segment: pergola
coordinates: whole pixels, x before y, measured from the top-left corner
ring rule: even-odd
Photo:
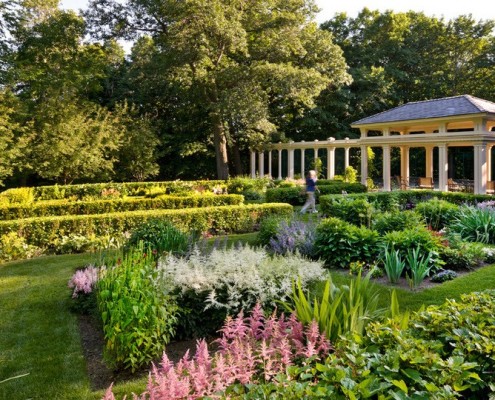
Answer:
[[[495,103],[468,95],[451,97],[410,103],[356,121],[350,125],[360,130],[362,136],[358,139],[335,140],[331,138],[325,141],[280,143],[271,145],[268,150],[268,174],[272,176],[272,151],[278,151],[278,178],[282,179],[282,152],[287,150],[287,176],[294,178],[294,151],[301,151],[301,176],[305,174],[304,151],[312,148],[316,159],[321,148],[327,150],[327,178],[332,179],[335,173],[335,149],[345,148],[345,166],[349,166],[349,148],[359,147],[361,151],[361,183],[366,184],[368,176],[368,147],[381,147],[383,152],[383,191],[391,191],[391,148],[396,147],[400,148],[400,177],[403,182],[409,182],[409,153],[411,148],[423,147],[426,151],[425,162],[426,177],[433,181],[433,149],[438,147],[438,181],[436,187],[442,191],[449,191],[449,162],[448,151],[449,147],[472,147],[474,151],[474,193],[487,193],[487,183],[491,181],[491,150],[495,143]],[[258,152],[258,172],[261,177],[265,175],[264,152]],[[251,175],[256,176],[256,154],[253,150],[251,154]]]

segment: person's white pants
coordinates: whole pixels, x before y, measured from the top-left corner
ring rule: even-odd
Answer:
[[[301,210],[301,213],[304,213],[310,206],[312,212],[316,211],[315,192],[307,192],[307,199]]]

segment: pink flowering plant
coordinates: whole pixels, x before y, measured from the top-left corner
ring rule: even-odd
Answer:
[[[164,352],[160,366],[152,366],[146,392],[134,398],[141,399],[195,399],[207,396],[211,398],[220,398],[228,388],[237,385],[245,385],[277,381],[277,377],[285,375],[289,367],[295,365],[306,365],[323,359],[331,352],[332,346],[326,337],[319,332],[318,325],[314,322],[305,328],[294,315],[277,317],[275,313],[266,318],[260,305],[258,303],[251,312],[249,317],[244,317],[242,310],[236,318],[228,317],[220,331],[221,336],[216,342],[218,350],[211,356],[205,339],[198,341],[195,356],[189,357],[189,350],[177,364],[172,363]],[[114,396],[110,386],[105,395],[104,400],[112,400]]]
[[[96,311],[96,298],[94,290],[99,277],[100,268],[94,266],[94,265],[90,265],[83,269],[77,270],[68,282],[68,287],[73,289],[72,296],[74,300],[72,306],[72,310],[84,314],[88,314]]]

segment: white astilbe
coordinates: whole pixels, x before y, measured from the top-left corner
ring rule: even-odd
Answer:
[[[163,273],[163,284],[173,286],[166,288],[183,294],[192,291],[198,295],[205,294],[205,308],[226,308],[229,313],[235,313],[242,309],[247,309],[252,307],[258,302],[265,306],[275,306],[275,300],[285,301],[292,292],[292,281],[299,278],[304,287],[310,280],[324,280],[326,275],[321,263],[309,260],[297,254],[279,255],[271,256],[263,249],[244,246],[239,248],[225,249],[216,249],[205,255],[196,250],[187,258],[180,258],[170,255],[159,262],[159,267]]]

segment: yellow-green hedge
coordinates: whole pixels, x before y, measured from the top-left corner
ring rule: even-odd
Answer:
[[[272,214],[289,215],[293,212],[292,205],[274,203],[272,204],[225,206],[169,210],[134,211],[90,215],[78,215],[30,218],[7,221],[0,221],[0,236],[11,232],[15,232],[24,238],[28,244],[43,247],[47,246],[58,238],[74,234],[89,236],[95,236],[120,235],[124,232],[130,232],[137,226],[145,221],[156,218],[169,220],[184,231],[239,233],[253,231],[264,217]]]
[[[25,218],[70,215],[85,215],[144,210],[161,209],[176,209],[234,205],[239,205],[243,203],[243,195],[208,195],[174,196],[164,195],[156,198],[137,198],[104,200],[82,201],[73,202],[67,201],[49,201],[18,205],[0,206],[0,220],[12,220]]]

